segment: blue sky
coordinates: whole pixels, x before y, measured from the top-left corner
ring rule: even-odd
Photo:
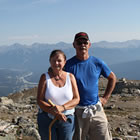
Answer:
[[[82,31],[88,32],[92,44],[94,42],[103,41],[103,40],[112,42],[115,41],[124,41],[134,39],[140,39],[140,0],[0,0],[0,45],[9,45],[15,43],[27,44],[31,44],[36,42],[41,43],[57,43],[61,41],[68,43],[72,43],[75,33]]]

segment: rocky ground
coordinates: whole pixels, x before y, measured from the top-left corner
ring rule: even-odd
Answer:
[[[133,81],[127,80],[124,78],[117,81],[116,87],[110,98],[110,99],[106,106],[104,107],[110,124],[110,128],[112,132],[113,138],[113,140],[140,140],[140,108],[139,104],[140,100],[140,81]],[[10,95],[7,97],[0,97],[0,140],[39,140],[40,138],[38,134],[36,121],[37,115],[37,110],[36,98],[37,88],[33,88],[33,89],[23,91],[19,93],[15,93]],[[105,89],[106,84],[106,80],[102,78],[101,79],[99,84],[100,94],[101,97]]]

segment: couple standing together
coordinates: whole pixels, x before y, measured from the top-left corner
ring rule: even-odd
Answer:
[[[66,61],[66,57],[62,50],[54,50],[50,55],[50,67],[47,73],[42,74],[39,82],[38,89],[37,102],[40,108],[37,119],[39,132],[42,140],[49,140],[49,126],[53,119],[57,119],[53,125],[51,129],[51,140],[87,140],[111,140],[112,138],[109,130],[108,129],[108,123],[103,107],[107,102],[115,86],[116,80],[116,76],[104,62],[104,61],[93,56],[89,56],[89,48],[91,47],[91,43],[89,39],[88,34],[84,32],[76,33],[74,40],[73,45],[76,51],[76,55],[70,59]],[[106,89],[103,96],[99,98],[98,85],[99,79],[102,74],[108,81]],[[51,105],[48,101],[49,98],[55,105]]]

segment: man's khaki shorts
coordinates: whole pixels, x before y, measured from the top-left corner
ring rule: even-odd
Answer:
[[[79,109],[77,108],[75,113],[76,117],[76,124],[75,133],[73,139],[74,140],[112,140],[112,136],[110,131],[109,130],[109,126],[106,115],[105,114],[103,107],[101,105],[101,110],[95,112],[95,116],[94,116],[90,118],[82,118],[82,114],[84,110],[85,109]]]

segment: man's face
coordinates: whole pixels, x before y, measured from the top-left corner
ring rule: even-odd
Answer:
[[[73,44],[75,49],[77,50],[75,51],[79,54],[80,52],[80,54],[84,53],[88,53],[88,49],[90,48],[90,41],[82,38],[80,39],[79,39],[73,42],[75,43]]]

